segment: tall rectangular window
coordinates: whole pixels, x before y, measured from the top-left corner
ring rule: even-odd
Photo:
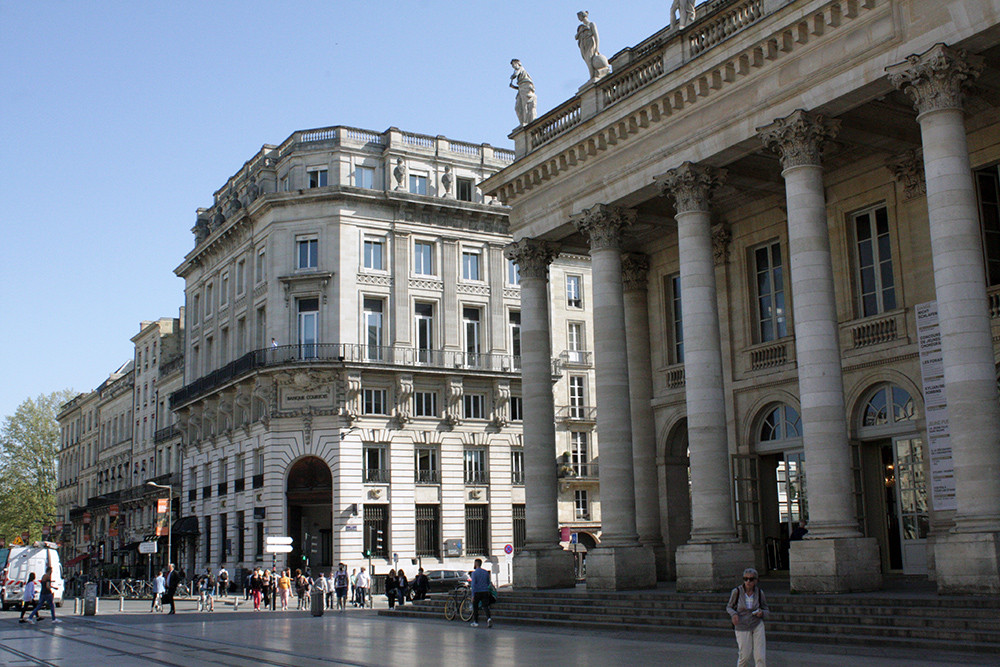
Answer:
[[[570,417],[576,419],[581,419],[585,417],[585,399],[586,377],[581,375],[569,376],[569,387]]]
[[[415,510],[416,556],[440,557],[440,509],[438,505],[416,505]]]
[[[485,394],[467,393],[463,395],[464,415],[464,419],[486,419],[485,408]]]
[[[363,410],[364,414],[369,414],[382,415],[387,414],[387,391],[384,389],[363,389]]]
[[[469,202],[473,201],[473,192],[474,184],[472,179],[460,177],[456,179],[456,199]]]
[[[326,187],[328,184],[328,170],[324,168],[311,168],[307,171],[308,179],[308,187],[311,188]]]
[[[257,349],[261,349],[265,348],[267,344],[266,331],[266,306],[261,306],[256,309],[255,322],[255,345]]]
[[[242,511],[237,512],[236,531],[235,540],[236,538],[236,551],[237,561],[242,562],[245,558],[245,542],[244,538],[245,524],[245,512]]]
[[[1000,164],[975,171],[980,216],[988,286],[1000,285]]]
[[[355,170],[355,186],[357,187],[369,189],[374,189],[375,172],[375,168],[366,166],[357,166]]]
[[[463,458],[464,464],[465,484],[488,484],[487,459],[487,450],[482,448],[470,448],[464,450],[464,454]]]
[[[264,452],[263,448],[259,448],[254,451],[254,466],[253,489],[263,488],[264,474]]]
[[[380,504],[365,504],[363,517],[364,525],[363,547],[365,551],[371,551],[374,557],[389,558],[389,520],[388,505]]]
[[[862,318],[895,309],[896,305],[892,259],[887,209],[884,205],[853,214],[853,224],[855,239],[859,313]]]
[[[571,308],[582,308],[582,277],[575,275],[566,275],[566,290],[567,306]]]
[[[670,363],[679,364],[684,362],[683,316],[682,318],[680,274],[673,274],[664,278],[664,301],[666,305],[666,318],[670,326]]]
[[[432,362],[433,337],[433,303],[417,302],[414,305],[415,331],[415,339],[418,363],[425,364]]]
[[[229,275],[227,271],[220,276],[220,290],[219,295],[220,309],[228,303],[229,286]]]
[[[255,273],[255,282],[260,283],[266,279],[266,252],[264,248],[258,251],[256,258]]]
[[[506,260],[507,268],[507,284],[513,286],[520,286],[520,278],[519,267],[517,263],[509,259]]]
[[[195,294],[192,299],[192,303],[190,315],[191,321],[194,326],[200,322],[201,299],[200,294]]]
[[[254,525],[255,533],[255,556],[256,560],[260,560],[263,558],[264,550],[264,525],[263,521],[256,521]]]
[[[520,553],[524,548],[526,537],[526,529],[525,504],[513,504],[512,509],[513,533],[513,543],[514,553]]]
[[[489,548],[488,505],[483,504],[465,505],[466,543],[466,555],[488,555]]]
[[[515,485],[524,485],[524,453],[522,449],[517,448],[511,450],[511,458],[512,474],[511,483]]]
[[[477,281],[482,280],[481,271],[481,253],[476,250],[462,250],[462,276],[464,280]]]
[[[783,269],[780,242],[774,242],[757,248],[753,251],[755,270],[756,309],[758,329],[758,342],[767,342],[787,336],[787,313],[785,304]]]
[[[246,351],[246,317],[241,317],[237,319],[235,346],[235,357],[241,357]]]
[[[211,315],[213,307],[214,295],[214,288],[213,284],[209,283],[206,287],[205,292],[205,298],[204,313],[206,318]]]
[[[437,417],[437,392],[428,392],[416,391],[414,397],[415,411],[414,409],[415,416],[422,417]]]
[[[523,398],[520,396],[510,396],[510,419],[513,421],[523,421]]]
[[[409,192],[413,194],[423,195],[427,195],[427,186],[428,178],[426,174],[411,173],[409,176]]]
[[[383,318],[383,300],[366,298],[363,301],[365,324],[366,358],[375,361],[381,360],[383,356],[384,335]]]
[[[385,246],[383,239],[369,238],[364,239],[363,258],[365,268],[375,270],[385,270],[384,254]]]
[[[573,431],[571,434],[571,464],[575,474],[578,476],[586,476],[592,472],[588,470],[589,461],[589,447],[587,433],[583,431]]]
[[[363,481],[366,483],[390,483],[389,473],[388,450],[384,445],[378,444],[365,444],[363,449],[364,467],[364,477]]]
[[[480,320],[481,314],[479,308],[463,307],[463,324],[465,336],[465,350],[467,357],[466,363],[470,366],[478,366],[480,362],[481,340],[481,324]]]
[[[318,354],[318,337],[319,303],[318,298],[305,298],[297,300],[298,320],[298,334],[299,356],[303,359],[315,358]]]
[[[297,269],[303,269],[316,268],[318,265],[318,239],[314,238],[303,238],[297,240]]]
[[[246,280],[245,281],[246,273],[246,262],[244,259],[240,259],[236,265],[236,294],[241,295],[245,292]]]
[[[571,363],[585,363],[585,356],[584,331],[582,322],[569,322],[567,330],[567,361]]]
[[[521,315],[519,311],[509,311],[508,324],[510,346],[511,354],[518,359],[517,365],[519,366],[519,358],[521,355]]]
[[[226,513],[221,513],[219,516],[219,535],[220,539],[219,544],[219,563],[222,564],[227,560],[229,550],[228,539],[228,517]]]
[[[583,489],[576,489],[574,495],[575,519],[578,520],[590,520],[590,507],[588,490]]]
[[[434,447],[419,447],[415,449],[415,479],[416,483],[435,484],[439,482],[438,463],[438,450]]]
[[[420,241],[414,242],[414,273],[420,275],[435,275],[434,266],[434,244],[430,242]]]
[[[205,516],[204,521],[205,556],[206,562],[212,562],[212,524],[210,516]]]

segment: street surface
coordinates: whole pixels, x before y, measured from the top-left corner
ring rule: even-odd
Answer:
[[[239,611],[217,603],[215,613],[198,613],[194,601],[179,601],[177,615],[148,613],[149,601],[125,601],[125,612],[118,612],[118,600],[102,600],[98,617],[73,616],[71,599],[56,614],[64,622],[54,626],[49,619],[34,625],[18,623],[19,611],[0,613],[0,665],[14,667],[38,665],[121,667],[155,665],[190,667],[201,665],[268,665],[291,667],[342,665],[373,666],[446,665],[587,666],[630,665],[732,666],[737,661],[735,640],[573,630],[542,630],[522,625],[472,628],[457,621],[392,618],[375,614],[386,605],[383,596],[374,610],[349,609],[345,612],[328,611],[320,618],[303,611],[257,612],[242,602]],[[768,667],[843,666],[997,665],[995,656],[956,655],[934,656],[921,652],[886,649],[843,649],[823,644],[768,645]]]

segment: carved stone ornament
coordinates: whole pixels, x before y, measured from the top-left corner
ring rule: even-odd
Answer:
[[[905,62],[885,68],[893,86],[907,94],[920,114],[942,109],[961,109],[963,105],[963,92],[983,71],[984,61],[982,57],[968,54],[965,50],[956,50],[939,43],[924,53],[909,55]]]
[[[893,174],[896,181],[903,185],[905,198],[909,199],[926,195],[926,184],[922,150],[917,148],[892,157],[886,161],[886,165]]]
[[[558,248],[549,242],[525,238],[505,246],[504,256],[516,264],[521,278],[536,278],[547,280],[549,266],[558,254]]]
[[[394,420],[399,427],[403,427],[407,423],[411,421],[410,402],[414,392],[413,375],[401,375],[397,377],[396,390],[396,398],[397,402],[394,416]]]
[[[494,404],[493,413],[491,417],[491,425],[497,428],[504,428],[509,422],[509,404],[511,395],[510,384],[509,380],[496,380],[494,387]]]
[[[406,170],[401,158],[397,158],[395,166],[393,170],[393,175],[396,182],[395,190],[399,191],[404,189],[403,183],[406,175]]]
[[[633,291],[646,290],[649,266],[649,259],[647,255],[639,253],[628,253],[622,255],[622,276],[624,291]]]
[[[681,213],[693,211],[708,211],[710,206],[710,199],[714,190],[725,181],[726,174],[725,170],[706,165],[701,165],[686,161],[680,166],[654,178],[663,195],[674,199],[676,212]]]
[[[637,214],[636,210],[602,204],[598,204],[582,212],[573,222],[579,231],[589,238],[591,250],[610,249],[620,249],[622,242],[622,235],[636,220]]]
[[[725,223],[719,223],[712,226],[711,233],[713,250],[714,266],[724,265],[729,261],[732,236],[730,229]]]
[[[841,125],[840,121],[799,109],[788,116],[758,130],[758,136],[765,146],[779,155],[783,168],[787,169],[792,167],[810,165],[817,166],[821,164],[821,154],[825,143],[835,137]]]
[[[451,172],[451,167],[446,164],[444,173],[442,176],[442,184],[444,191],[446,195],[450,193],[453,180],[453,176]]]

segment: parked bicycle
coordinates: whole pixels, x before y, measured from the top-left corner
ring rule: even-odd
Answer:
[[[460,617],[462,621],[468,622],[472,619],[473,613],[473,598],[469,585],[464,583],[457,586],[449,592],[445,604],[444,614],[446,619],[450,621],[455,619],[456,615]]]

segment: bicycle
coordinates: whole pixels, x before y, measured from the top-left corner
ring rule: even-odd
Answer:
[[[473,613],[473,597],[471,594],[471,590],[467,584],[459,584],[449,593],[445,603],[444,615],[446,619],[450,621],[455,619],[456,615],[460,617],[462,621],[468,622],[472,619]]]

